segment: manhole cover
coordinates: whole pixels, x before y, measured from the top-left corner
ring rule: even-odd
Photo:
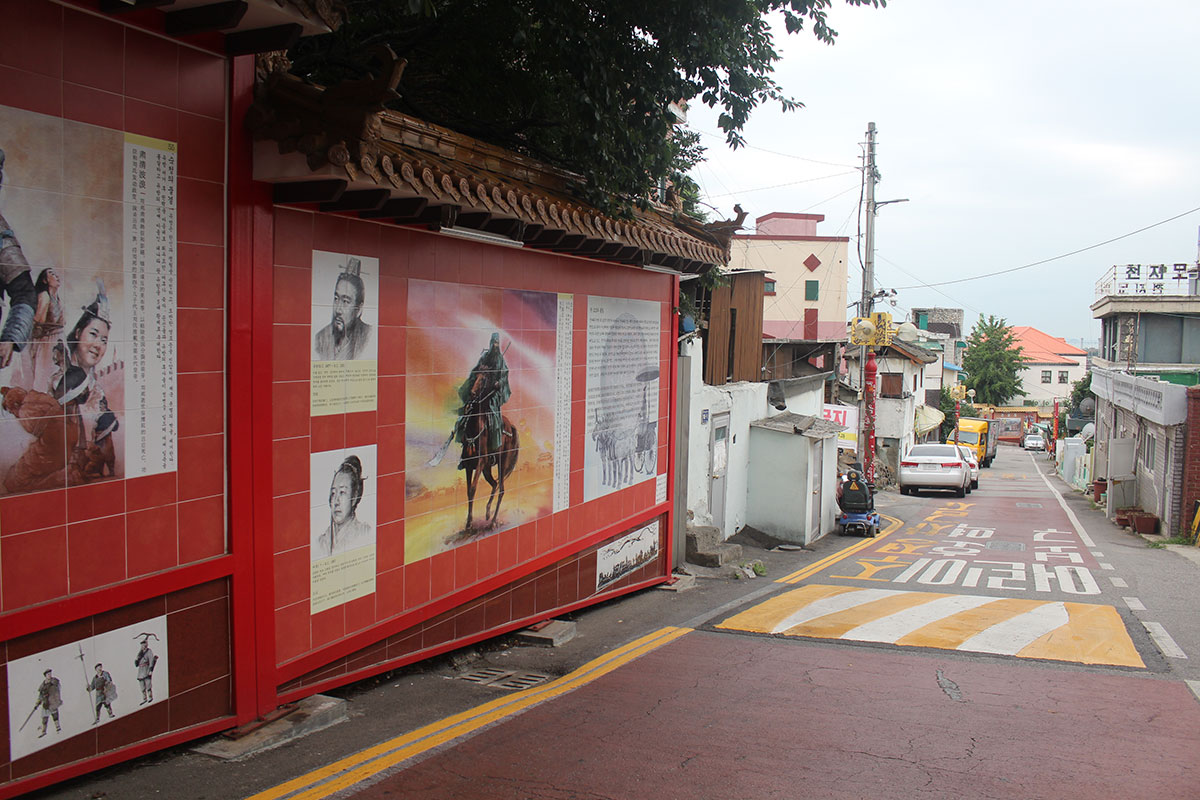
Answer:
[[[483,668],[458,676],[463,680],[474,682],[488,687],[509,690],[521,690],[533,687],[549,680],[551,676],[535,673],[521,673],[511,670],[504,670],[496,668]]]
[[[1039,503],[1023,503],[1019,502],[1014,505],[1019,508],[1041,508],[1044,506]]]
[[[494,668],[481,668],[460,676],[461,679],[482,684],[488,684],[492,682],[515,674],[514,671]]]
[[[997,540],[993,540],[986,543],[986,549],[1008,551],[1024,551],[1025,547],[1024,543],[1020,542]]]

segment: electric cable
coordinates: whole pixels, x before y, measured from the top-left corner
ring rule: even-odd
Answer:
[[[922,288],[931,288],[967,282],[1011,273],[1031,268],[1089,251],[1133,236],[1154,228],[1182,218],[1200,211],[1200,206],[1171,217],[1110,239],[1059,255],[1019,266],[974,276],[950,280],[911,286],[897,287],[898,290]]]

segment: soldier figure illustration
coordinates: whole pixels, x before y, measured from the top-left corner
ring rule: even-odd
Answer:
[[[110,674],[104,670],[102,663],[96,663],[95,668],[95,673],[91,681],[87,686],[87,690],[94,693],[94,719],[92,724],[97,724],[100,720],[101,707],[107,710],[109,719],[115,717],[111,704],[117,699],[117,689]]]
[[[310,558],[315,560],[351,551],[374,543],[372,526],[358,519],[356,513],[364,492],[365,479],[361,462],[357,456],[350,455],[341,462],[332,479],[329,498],[330,524],[318,539]]]
[[[46,669],[43,674],[43,680],[38,688],[35,709],[41,709],[41,721],[38,738],[46,736],[48,718],[53,720],[56,732],[62,732],[59,717],[59,709],[62,704],[61,685],[59,680],[52,676],[52,669]]]
[[[144,637],[141,642],[140,648],[135,658],[134,664],[137,670],[137,677],[142,695],[140,706],[153,701],[153,673],[159,657],[149,648],[148,639],[151,634],[143,634]]]
[[[455,440],[461,444],[468,444],[467,417],[473,413],[482,414],[486,432],[488,452],[495,453],[501,450],[502,426],[501,406],[512,396],[508,379],[509,371],[500,343],[500,333],[492,333],[487,351],[483,352],[466,380],[459,388],[458,395],[463,405],[459,408],[455,431]],[[459,469],[465,469],[464,463],[460,462]]]
[[[364,283],[360,275],[361,260],[350,256],[342,272],[338,275],[334,290],[331,322],[316,333],[314,347],[316,359],[321,361],[358,359],[368,345],[372,332],[372,327],[361,319],[365,295]]]

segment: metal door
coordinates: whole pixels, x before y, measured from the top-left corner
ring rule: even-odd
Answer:
[[[805,542],[812,542],[821,536],[823,473],[823,454],[824,440],[812,438],[809,442],[809,451],[810,455],[809,470],[811,476],[812,492],[809,498],[809,528],[805,538]]]
[[[729,413],[721,413],[713,416],[710,440],[710,466],[709,507],[713,518],[712,525],[724,531],[725,525],[726,489],[726,475],[728,466],[729,448]]]

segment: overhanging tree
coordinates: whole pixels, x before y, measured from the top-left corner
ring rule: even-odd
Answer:
[[[976,391],[975,401],[1000,406],[1015,397],[1023,397],[1027,394],[1021,387],[1020,374],[1023,368],[1022,348],[1017,344],[1011,329],[1004,319],[989,315],[985,321],[982,313],[970,333],[962,365],[968,376],[966,382],[968,386]]]
[[[384,44],[407,62],[394,109],[571,170],[586,179],[577,189],[585,199],[604,208],[644,200],[661,180],[680,176],[703,158],[697,135],[674,124],[673,103],[696,100],[721,109],[719,124],[731,146],[743,144],[741,132],[752,111],[764,102],[778,102],[785,110],[801,107],[771,77],[779,56],[771,30],[771,17],[780,15],[789,34],[809,27],[819,41],[833,43],[837,35],[826,19],[832,0],[393,0],[345,0],[349,19],[336,33],[304,40],[290,52],[295,73],[327,85],[365,75],[370,50]],[[887,0],[844,0],[848,5],[882,7]]]
[[[1084,399],[1095,396],[1091,388],[1092,373],[1089,369],[1082,378],[1073,383],[1070,398],[1069,408],[1077,409]]]

